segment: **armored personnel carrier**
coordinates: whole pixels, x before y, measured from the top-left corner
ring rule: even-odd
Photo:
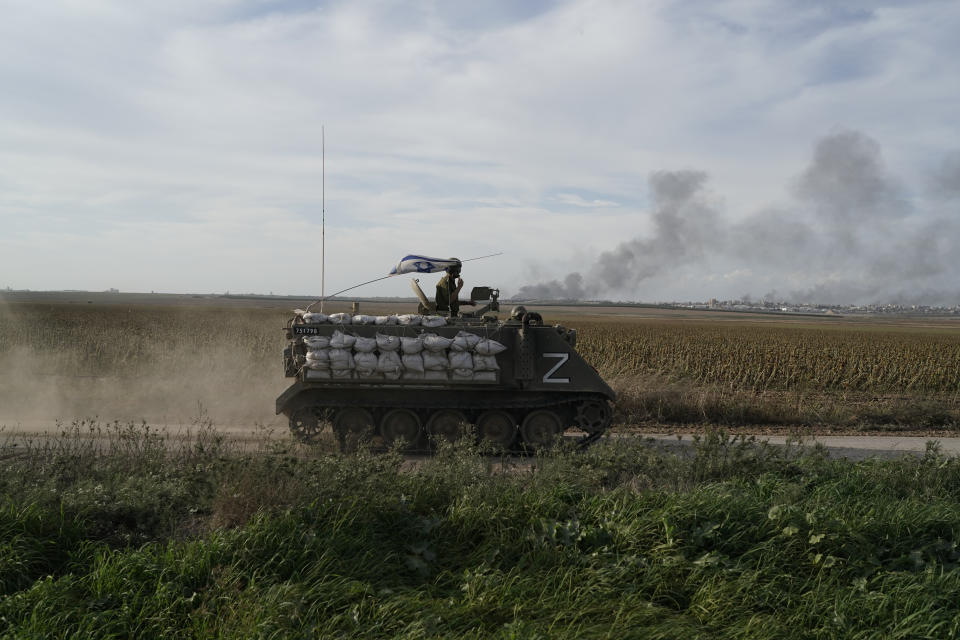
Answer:
[[[430,315],[433,308],[414,281],[414,289],[421,301],[418,315],[366,316],[355,313],[326,315],[298,312],[284,327],[288,343],[282,354],[286,376],[296,381],[276,399],[276,412],[288,416],[291,431],[299,440],[311,442],[329,427],[343,448],[353,448],[359,441],[381,439],[386,447],[402,439],[409,447],[423,449],[437,439],[455,440],[469,434],[509,450],[549,446],[567,430],[584,446],[598,439],[610,426],[615,393],[576,351],[576,330],[545,325],[540,315],[517,306],[505,321],[490,312],[499,312],[498,289],[475,287],[470,296],[481,308],[453,317]]]

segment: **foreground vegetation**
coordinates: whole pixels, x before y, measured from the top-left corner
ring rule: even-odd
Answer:
[[[826,459],[818,450],[778,449],[713,432],[679,455],[637,441],[607,441],[582,454],[558,450],[533,460],[502,460],[467,445],[443,449],[433,459],[407,460],[395,453],[342,456],[282,447],[265,438],[257,452],[237,452],[204,424],[178,445],[146,426],[77,423],[49,442],[4,442],[0,458],[0,637],[108,637],[655,638],[719,638],[956,637],[960,631],[960,463],[931,449],[921,458],[853,463]]]
[[[669,315],[656,318],[601,320],[575,316],[552,317],[544,310],[548,321],[558,320],[579,330],[579,350],[619,392],[616,422],[632,425],[750,425],[852,429],[960,429],[960,331],[948,322],[932,327],[812,319],[806,324],[766,320],[692,319]],[[199,401],[220,421],[267,422],[273,419],[273,401],[287,383],[280,373],[279,354],[283,346],[282,326],[288,313],[281,309],[103,305],[33,304],[0,305],[0,404],[8,415],[23,415],[36,407],[57,410],[56,415],[164,419],[177,424],[170,411],[193,412]]]

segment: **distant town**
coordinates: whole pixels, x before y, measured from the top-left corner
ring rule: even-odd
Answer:
[[[899,315],[960,316],[960,304],[949,306],[892,303],[856,305],[850,304],[825,304],[745,299],[647,303],[646,302],[602,300],[552,300],[505,298],[500,301],[506,304],[524,304],[540,306],[593,306],[638,307],[727,312],[830,316],[875,315]],[[116,287],[100,291],[73,290],[43,291],[7,288],[0,290],[0,299],[6,297],[9,301],[40,298],[65,294],[89,295],[99,302],[107,301],[114,296],[135,296],[145,302],[152,296],[167,298],[181,297],[199,299],[252,300],[256,299],[298,301],[318,299],[317,295],[282,295],[251,293],[230,293],[182,294],[153,292],[121,292]],[[409,302],[416,305],[416,299],[411,297],[336,296],[331,301]]]

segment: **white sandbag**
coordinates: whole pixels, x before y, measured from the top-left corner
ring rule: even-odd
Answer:
[[[359,325],[370,325],[375,324],[376,320],[376,316],[359,314],[352,317],[352,324]]]
[[[488,356],[477,354],[473,355],[474,371],[496,371],[500,369],[495,356]]]
[[[354,351],[361,353],[372,353],[377,347],[377,342],[376,338],[358,336],[353,346]]]
[[[418,326],[421,322],[422,316],[415,314],[405,314],[397,316],[398,324],[406,326]]]
[[[425,373],[422,371],[417,371],[405,370],[402,375],[402,379],[407,380],[423,380],[425,377]]]
[[[325,363],[328,367],[329,363],[329,349],[317,349],[307,351],[306,356],[306,361],[314,363]],[[325,367],[313,367],[316,368],[327,368]]]
[[[307,359],[304,364],[304,368],[311,370],[329,370],[330,366],[329,360],[311,360]]]
[[[448,380],[448,375],[446,370],[442,371],[426,370],[423,375],[425,380]]]
[[[451,372],[451,379],[464,381],[469,380],[473,380],[473,373],[474,373],[472,369],[453,369]]]
[[[323,349],[329,347],[330,343],[330,337],[326,336],[304,336],[303,341],[309,350]]]
[[[439,371],[450,369],[450,363],[448,358],[445,353],[439,352],[423,351],[424,370],[428,370]]]
[[[398,319],[397,315],[387,315],[385,316],[377,316],[375,322],[376,325],[398,325]]]
[[[432,328],[444,326],[447,324],[447,319],[441,316],[433,315],[427,315],[422,317],[421,322],[421,326]]]
[[[330,370],[319,370],[309,369],[305,371],[305,376],[304,376],[306,380],[328,380],[332,378]]]
[[[353,335],[344,333],[338,330],[335,331],[330,339],[330,346],[335,349],[350,349],[355,343],[357,338]]]
[[[494,371],[474,371],[473,376],[474,381],[483,382],[497,382],[497,373]]]
[[[384,379],[389,380],[396,380],[400,379],[403,372],[400,370],[389,372],[382,372]]]
[[[472,351],[481,339],[479,335],[463,331],[460,331],[454,338],[450,348],[455,351]]]
[[[394,351],[386,351],[379,354],[377,365],[377,370],[384,373],[389,373],[400,372],[403,368],[401,357]]]
[[[333,370],[352,370],[355,366],[354,357],[349,349],[330,349],[329,354],[330,368]]]
[[[356,377],[360,379],[372,380],[378,380],[383,379],[384,375],[376,370],[356,369],[355,371]]]
[[[331,377],[334,379],[352,379],[354,376],[354,372],[352,369],[348,369],[340,370],[335,369],[331,371]]]
[[[416,337],[401,337],[402,350],[404,354],[419,354],[423,349],[423,340],[421,335]]]
[[[460,351],[451,351],[449,357],[451,368],[472,371],[474,367],[473,357],[471,353]]]
[[[424,348],[429,351],[434,352],[442,352],[449,348],[452,342],[452,338],[447,338],[431,333],[422,334]]]
[[[404,354],[401,359],[403,368],[407,371],[411,371],[419,373],[423,373],[424,369],[424,364],[422,355],[418,354]]]
[[[377,349],[381,352],[398,351],[401,345],[401,340],[399,336],[388,335],[377,333],[375,338]]]
[[[309,312],[302,315],[304,322],[311,324],[322,324],[328,322],[329,316],[326,314],[313,312]]]
[[[376,370],[378,358],[373,352],[359,352],[354,355],[354,368],[358,371],[371,372]]]
[[[482,339],[476,344],[475,349],[476,352],[482,355],[496,355],[506,350],[508,348],[501,343],[490,339]]]
[[[336,324],[351,324],[352,318],[351,314],[347,313],[336,313],[328,316],[329,322]]]

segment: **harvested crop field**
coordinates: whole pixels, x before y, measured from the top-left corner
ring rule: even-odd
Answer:
[[[955,318],[850,319],[752,315],[619,307],[541,307],[547,322],[558,322],[579,330],[578,349],[618,391],[617,428],[692,431],[711,425],[762,432],[804,429],[813,432],[875,432],[950,433],[960,424],[960,324]],[[183,296],[34,294],[28,299],[0,303],[0,424],[38,427],[58,419],[142,420],[168,426],[188,424],[200,414],[230,427],[286,427],[273,413],[273,401],[286,385],[278,358],[284,343],[280,329],[297,301]],[[362,303],[365,312],[410,311],[410,303]],[[348,310],[347,302],[328,305],[331,311]]]

